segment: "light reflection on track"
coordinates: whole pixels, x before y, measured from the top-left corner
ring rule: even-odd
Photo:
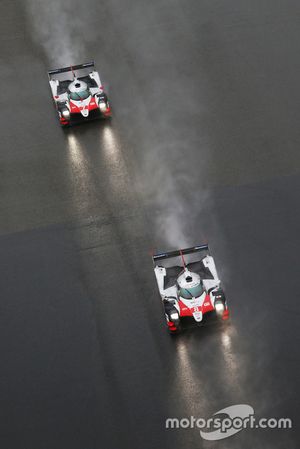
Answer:
[[[228,383],[236,380],[238,372],[239,369],[235,354],[232,345],[232,339],[233,335],[236,335],[236,328],[229,326],[222,330],[221,337],[221,342],[222,352],[227,370],[226,375],[227,373],[226,380]]]
[[[104,163],[107,168],[107,183],[112,194],[120,195],[130,188],[130,178],[124,156],[124,148],[123,148],[118,135],[116,131],[110,123],[108,123],[103,125],[105,126],[99,128],[99,135],[100,163]]]
[[[67,136],[68,167],[69,169],[69,181],[68,185],[70,186],[72,202],[72,207],[76,214],[83,214],[87,216],[91,207],[90,200],[92,197],[92,192],[94,189],[94,185],[92,173],[87,159],[86,158],[86,150],[85,148],[75,134],[70,132]]]
[[[174,361],[174,373],[170,387],[170,398],[176,395],[187,415],[205,416],[210,407],[215,399],[219,404],[218,391],[220,387],[227,392],[228,401],[234,401],[243,396],[243,392],[241,386],[243,378],[243,362],[236,352],[234,342],[238,335],[234,324],[228,323],[219,325],[216,323],[209,323],[204,327],[192,331],[193,333],[182,334],[175,342],[175,350],[176,358]],[[213,395],[208,387],[210,383],[216,383],[216,387]],[[217,370],[212,371],[210,365],[213,359],[214,365],[218,367]],[[210,346],[207,348],[206,338],[209,339]],[[199,346],[199,350],[195,349],[195,345]],[[199,362],[202,367],[199,371]]]
[[[117,138],[115,131],[111,126],[105,126],[99,131],[101,131],[101,135],[100,137],[101,141],[100,143],[103,148],[103,149],[108,161],[110,161],[114,163],[117,163],[120,159],[120,143]]]
[[[205,384],[207,383],[205,369],[202,372],[197,369],[195,355],[190,341],[182,336],[176,342],[176,357],[174,364],[175,373],[171,385],[170,397],[177,397],[181,404],[181,406],[185,411],[185,415],[199,414],[207,405],[207,396],[205,392]]]

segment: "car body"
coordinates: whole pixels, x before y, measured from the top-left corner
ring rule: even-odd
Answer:
[[[163,305],[167,325],[171,333],[176,333],[185,327],[185,324],[202,324],[209,315],[211,315],[222,320],[227,320],[229,317],[229,312],[224,292],[221,286],[221,282],[218,276],[214,260],[209,251],[208,245],[201,245],[194,247],[153,255],[153,259],[154,271],[159,291]]]
[[[60,123],[63,127],[99,118],[107,118],[111,116],[111,110],[108,99],[101,82],[99,74],[95,69],[94,62],[90,62],[84,64],[56,69],[48,72],[49,82],[53,98],[59,118]]]

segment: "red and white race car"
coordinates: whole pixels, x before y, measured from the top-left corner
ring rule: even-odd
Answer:
[[[108,99],[101,82],[99,74],[94,68],[94,62],[52,70],[48,72],[49,82],[61,125],[66,126],[99,118],[106,118],[111,116],[111,110]]]
[[[213,257],[209,253],[208,245],[201,245],[190,248],[164,253],[153,255],[154,271],[164,308],[167,325],[171,333],[176,333],[190,323],[198,324],[203,322],[206,317],[212,315],[222,320],[227,320],[229,317],[229,312],[224,292],[220,286],[221,282],[218,276]]]

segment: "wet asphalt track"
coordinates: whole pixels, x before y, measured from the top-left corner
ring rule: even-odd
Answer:
[[[34,44],[23,2],[3,0],[0,5],[1,63],[1,150],[0,154],[1,264],[0,344],[1,348],[1,449],[237,448],[292,449],[299,447],[298,419],[299,415],[299,193],[300,189],[299,122],[299,3],[295,0],[280,1],[192,0],[90,2],[91,13],[84,15],[89,48],[86,60],[94,57],[109,89],[114,111],[112,124],[96,122],[64,132],[58,126],[50,99],[45,70],[49,64],[42,48]],[[178,176],[178,202],[184,202],[185,226],[190,245],[207,240],[211,245],[232,309],[232,322],[225,327],[212,326],[189,331],[175,339],[169,338],[164,326],[149,254],[150,248],[171,249],[156,227],[157,217],[164,213],[159,191],[164,174]],[[209,417],[221,408],[240,403],[252,404],[258,416],[294,418],[294,430],[286,431],[247,430],[221,442],[204,442],[195,429],[165,431],[165,417]],[[94,18],[99,18],[101,31],[93,41]],[[79,15],[82,7],[74,0]],[[186,172],[194,181],[182,176]]]

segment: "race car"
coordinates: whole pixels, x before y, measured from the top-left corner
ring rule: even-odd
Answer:
[[[167,325],[170,333],[177,333],[181,330],[193,324],[197,325],[204,322],[207,317],[211,315],[221,320],[227,320],[229,317],[229,311],[224,292],[221,286],[221,282],[218,276],[214,260],[209,251],[208,245],[206,244],[180,250],[157,254],[152,256],[155,276],[162,301]]]
[[[98,118],[107,118],[111,116],[111,110],[108,99],[101,82],[99,74],[95,69],[94,62],[87,63],[48,71],[49,82],[51,89],[53,99],[58,113],[60,124],[64,127]]]

